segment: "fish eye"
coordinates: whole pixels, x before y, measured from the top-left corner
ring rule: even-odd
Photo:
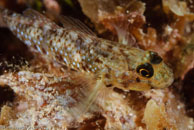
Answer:
[[[137,73],[138,73],[142,76],[147,78],[151,78],[153,76],[154,72],[152,65],[148,63],[143,64],[139,65],[136,69]]]
[[[157,64],[161,63],[162,59],[159,55],[155,52],[150,51],[149,54],[150,52],[150,58],[151,56],[150,62],[153,64]]]

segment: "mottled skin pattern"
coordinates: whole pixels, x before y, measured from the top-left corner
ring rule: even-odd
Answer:
[[[146,90],[152,88],[161,88],[168,87],[173,81],[173,75],[171,69],[167,67],[163,61],[159,63],[155,64],[150,63],[151,55],[149,51],[144,51],[140,49],[134,48],[110,41],[98,38],[97,37],[83,32],[75,27],[68,26],[61,27],[42,15],[32,10],[25,11],[23,15],[5,9],[1,9],[2,16],[4,21],[7,25],[10,30],[21,40],[27,45],[32,48],[39,52],[48,59],[63,65],[67,66],[67,68],[76,70],[76,71],[95,76],[97,80],[100,80],[108,87],[114,86],[124,90],[135,90],[139,91]],[[148,78],[137,72],[137,67],[148,62],[153,68],[154,72],[152,76]]]

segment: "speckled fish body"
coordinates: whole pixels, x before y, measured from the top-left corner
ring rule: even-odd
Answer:
[[[109,87],[114,86],[120,88],[124,90],[146,90],[152,87],[157,88],[161,88],[168,87],[173,81],[173,75],[171,70],[161,59],[156,53],[150,51],[146,51],[136,48],[131,47],[114,42],[102,39],[95,36],[89,33],[87,33],[87,29],[81,29],[70,24],[63,18],[63,23],[64,27],[59,26],[49,19],[35,11],[29,9],[22,14],[15,13],[6,9],[1,9],[2,16],[4,21],[7,25],[10,30],[21,40],[27,45],[31,48],[39,52],[50,60],[66,66],[71,69],[94,76],[98,79],[102,79],[105,85]]]

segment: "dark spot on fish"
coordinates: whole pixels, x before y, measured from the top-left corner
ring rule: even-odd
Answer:
[[[50,39],[49,45],[51,46],[53,41],[51,40]]]
[[[56,55],[56,57],[59,61],[63,61],[63,57],[60,55]]]
[[[42,50],[43,54],[46,54],[46,51],[43,47]]]
[[[122,89],[115,87],[114,86],[113,90],[118,93],[121,94],[125,93],[124,92]]]
[[[58,43],[62,42],[61,41],[61,39],[58,39]]]
[[[58,34],[56,32],[58,31],[54,30],[49,30],[50,33],[56,35]]]
[[[65,31],[62,31],[61,36],[61,37],[65,37],[64,34],[65,36]]]
[[[95,40],[94,39],[92,44],[95,46],[97,46],[99,44],[98,41]]]
[[[31,34],[32,30],[30,28],[29,33],[30,34]],[[18,28],[18,27],[17,26],[17,28]]]
[[[72,35],[69,34],[68,37],[69,35],[69,39],[72,39]]]
[[[120,50],[121,54],[127,57],[127,55],[124,51],[124,50],[120,48]]]
[[[132,80],[125,80],[121,82],[122,86],[125,88],[131,87],[129,85],[129,84],[135,82]]]
[[[152,85],[150,88],[151,89],[155,89]]]
[[[112,45],[108,45],[108,50],[111,51],[113,47]]]
[[[38,50],[37,49],[37,46],[35,44],[33,45],[34,49]]]
[[[87,70],[86,67],[87,66],[82,66],[82,68],[85,72]]]
[[[110,74],[105,74],[106,79],[107,78],[110,78]]]
[[[40,22],[39,25],[39,29],[40,27],[43,28],[45,24],[44,22]]]
[[[43,26],[40,26],[39,29],[42,30],[44,29]]]
[[[106,87],[112,87],[114,85],[110,84],[107,84]]]
[[[62,36],[62,37],[66,37],[67,33],[67,31],[63,31]]]
[[[97,59],[96,57],[95,62],[100,63],[102,63],[101,59],[100,61],[98,57]]]
[[[38,34],[37,39],[40,39],[40,36]]]
[[[122,117],[124,116],[120,117],[120,120],[122,124],[125,124],[126,121],[124,117]]]
[[[106,58],[107,57],[110,55],[106,52],[99,49],[97,49],[97,53],[101,55]]]
[[[76,72],[74,71],[78,71],[72,68],[69,70]]]
[[[137,82],[140,82],[140,78],[138,76],[136,79]]]
[[[76,39],[76,43],[77,47],[81,47],[82,43],[83,42],[81,37],[78,36],[78,39]]]

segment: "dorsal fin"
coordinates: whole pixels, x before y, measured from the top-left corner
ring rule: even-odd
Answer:
[[[27,16],[35,18],[39,18],[46,17],[40,13],[39,12],[34,10],[30,8],[28,9],[27,9],[22,13],[26,16]]]
[[[57,24],[43,14],[42,14],[35,10],[31,9],[28,9],[23,12],[24,16],[29,17],[35,21],[37,21],[43,24],[40,25],[46,25],[51,27],[53,31],[54,30],[59,28],[59,26]],[[39,24],[38,26],[40,26]]]
[[[91,35],[96,36],[94,32],[83,23],[79,20],[71,17],[63,16],[58,16],[57,18],[61,24],[62,24],[64,28],[70,30],[70,29],[85,33]],[[48,22],[52,22],[52,20],[51,20],[42,14],[37,11],[36,11],[32,9],[28,9],[26,10],[22,13],[26,16],[32,17],[33,19],[37,19],[37,20],[41,19]]]
[[[26,9],[23,13],[24,15],[30,17],[34,19],[40,20],[40,19],[48,22],[52,22],[52,20],[51,20],[42,14],[37,11],[30,8],[28,9]]]
[[[65,29],[71,29],[85,33],[91,35],[96,36],[96,34],[88,27],[82,22],[79,20],[71,17],[63,16],[59,16],[58,18],[61,23]]]

